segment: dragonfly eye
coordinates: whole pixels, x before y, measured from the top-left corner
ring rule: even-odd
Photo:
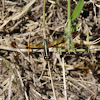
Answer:
[[[44,58],[47,62],[48,61],[50,60],[50,56],[44,56]]]
[[[47,40],[45,38],[44,41],[44,59],[48,61],[50,58],[48,46]]]

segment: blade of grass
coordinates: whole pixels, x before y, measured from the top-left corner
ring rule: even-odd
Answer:
[[[54,84],[51,72],[50,62],[48,60],[47,64],[48,62],[49,73],[51,82],[53,94],[54,96],[54,100],[57,100],[55,91]]]
[[[71,32],[72,28],[71,30],[71,18],[70,11],[71,13],[70,8],[71,1],[69,0],[67,0],[68,5],[66,6],[68,6],[67,9],[67,21],[68,23],[65,28],[65,33],[67,43],[68,41],[68,46],[69,52],[71,48],[73,51],[74,52],[75,52],[74,45]]]
[[[1,55],[0,58],[2,58],[5,63],[7,67],[11,72],[13,75],[14,73],[12,69],[9,64],[11,63],[3,57]]]
[[[67,22],[69,23],[66,25],[66,27],[65,27],[65,36],[68,36],[66,38],[67,41],[68,41],[68,50],[70,48],[70,38],[69,38],[71,34],[70,0],[67,0],[68,3],[68,8],[67,8]],[[68,40],[67,40],[68,39]]]
[[[44,0],[43,5],[43,31],[44,39],[46,39],[45,28],[45,12],[46,0]]]
[[[63,79],[64,91],[65,100],[67,100],[67,93],[66,89],[67,91],[66,84],[66,76],[64,63],[64,56],[62,59],[62,63],[61,67],[62,65],[63,75]]]
[[[71,16],[71,22],[72,22],[80,15],[81,11],[83,8],[84,4],[84,0],[79,0],[79,1],[73,12]]]

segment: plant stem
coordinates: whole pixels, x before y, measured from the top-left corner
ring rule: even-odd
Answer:
[[[46,39],[45,28],[45,10],[46,0],[44,0],[43,7],[43,31],[44,39]]]
[[[65,28],[66,41],[68,42],[68,49],[70,53],[70,49],[74,50],[72,51],[75,52],[74,44],[73,41],[71,31],[72,31],[71,24],[71,13],[70,15],[71,11],[70,6],[71,5],[71,1],[69,0],[67,0],[67,22],[68,22]]]
[[[67,0],[68,4],[67,13],[68,27],[68,31],[67,35],[68,41],[68,49],[70,49],[70,42],[71,30],[71,19],[70,15],[71,17],[70,12],[70,0]]]

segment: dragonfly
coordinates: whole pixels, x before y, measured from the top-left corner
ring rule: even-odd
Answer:
[[[37,51],[44,48],[44,58],[45,60],[49,60],[50,59],[50,55],[49,50],[48,48],[53,47],[60,48],[64,48],[65,46],[65,39],[66,37],[64,35],[59,38],[49,42],[45,39],[44,40],[44,44],[34,44],[27,46],[27,48],[32,49],[39,49],[35,51]],[[73,37],[75,38],[77,36],[76,33]]]
[[[44,38],[44,43],[43,44],[41,43],[37,43],[39,44],[34,43],[29,45],[26,45],[26,49],[18,46],[16,42],[14,41],[13,41],[10,43],[11,47],[3,46],[0,45],[0,49],[9,51],[20,52],[18,53],[25,52],[29,52],[27,53],[31,52],[35,53],[36,52],[40,52],[41,49],[44,49],[44,58],[45,60],[49,60],[50,58],[49,48],[54,47],[52,48],[56,47],[54,48],[59,48],[64,47],[64,44],[65,36],[61,36],[61,37],[52,41],[48,41],[45,39]]]
[[[47,48],[56,46],[57,48],[57,45],[63,42],[64,42],[64,37],[62,35],[62,37],[50,42],[48,42],[45,38],[44,40],[44,44],[39,45],[41,44],[34,44],[27,46],[27,48],[32,49],[39,49],[35,51],[37,51],[41,49],[44,49],[44,58],[47,62],[50,58],[50,56],[49,49]]]

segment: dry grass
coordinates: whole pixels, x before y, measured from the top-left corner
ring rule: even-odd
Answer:
[[[64,43],[64,28],[67,21],[67,15],[66,4],[67,6],[66,0],[57,0],[59,6],[56,5],[54,1],[49,0],[46,4],[46,15],[45,26],[46,36],[49,42],[48,44],[51,57],[49,61],[45,61],[44,57],[43,44],[43,15],[42,11],[43,7],[43,0],[11,0],[7,1],[2,0],[2,3],[0,0],[0,100],[19,100],[17,99],[24,100],[63,100],[100,100],[100,42],[99,44],[100,38],[100,0],[89,1],[85,1],[85,5],[82,13],[73,24],[73,26],[79,23],[79,27],[76,33],[79,33],[73,40],[77,49],[88,49],[84,52],[76,52],[76,54],[72,53],[64,52],[56,48],[61,46],[63,49],[67,48],[66,43]],[[75,7],[78,0],[72,0],[71,5],[72,12]],[[89,39],[87,39],[87,35],[89,32]]]

